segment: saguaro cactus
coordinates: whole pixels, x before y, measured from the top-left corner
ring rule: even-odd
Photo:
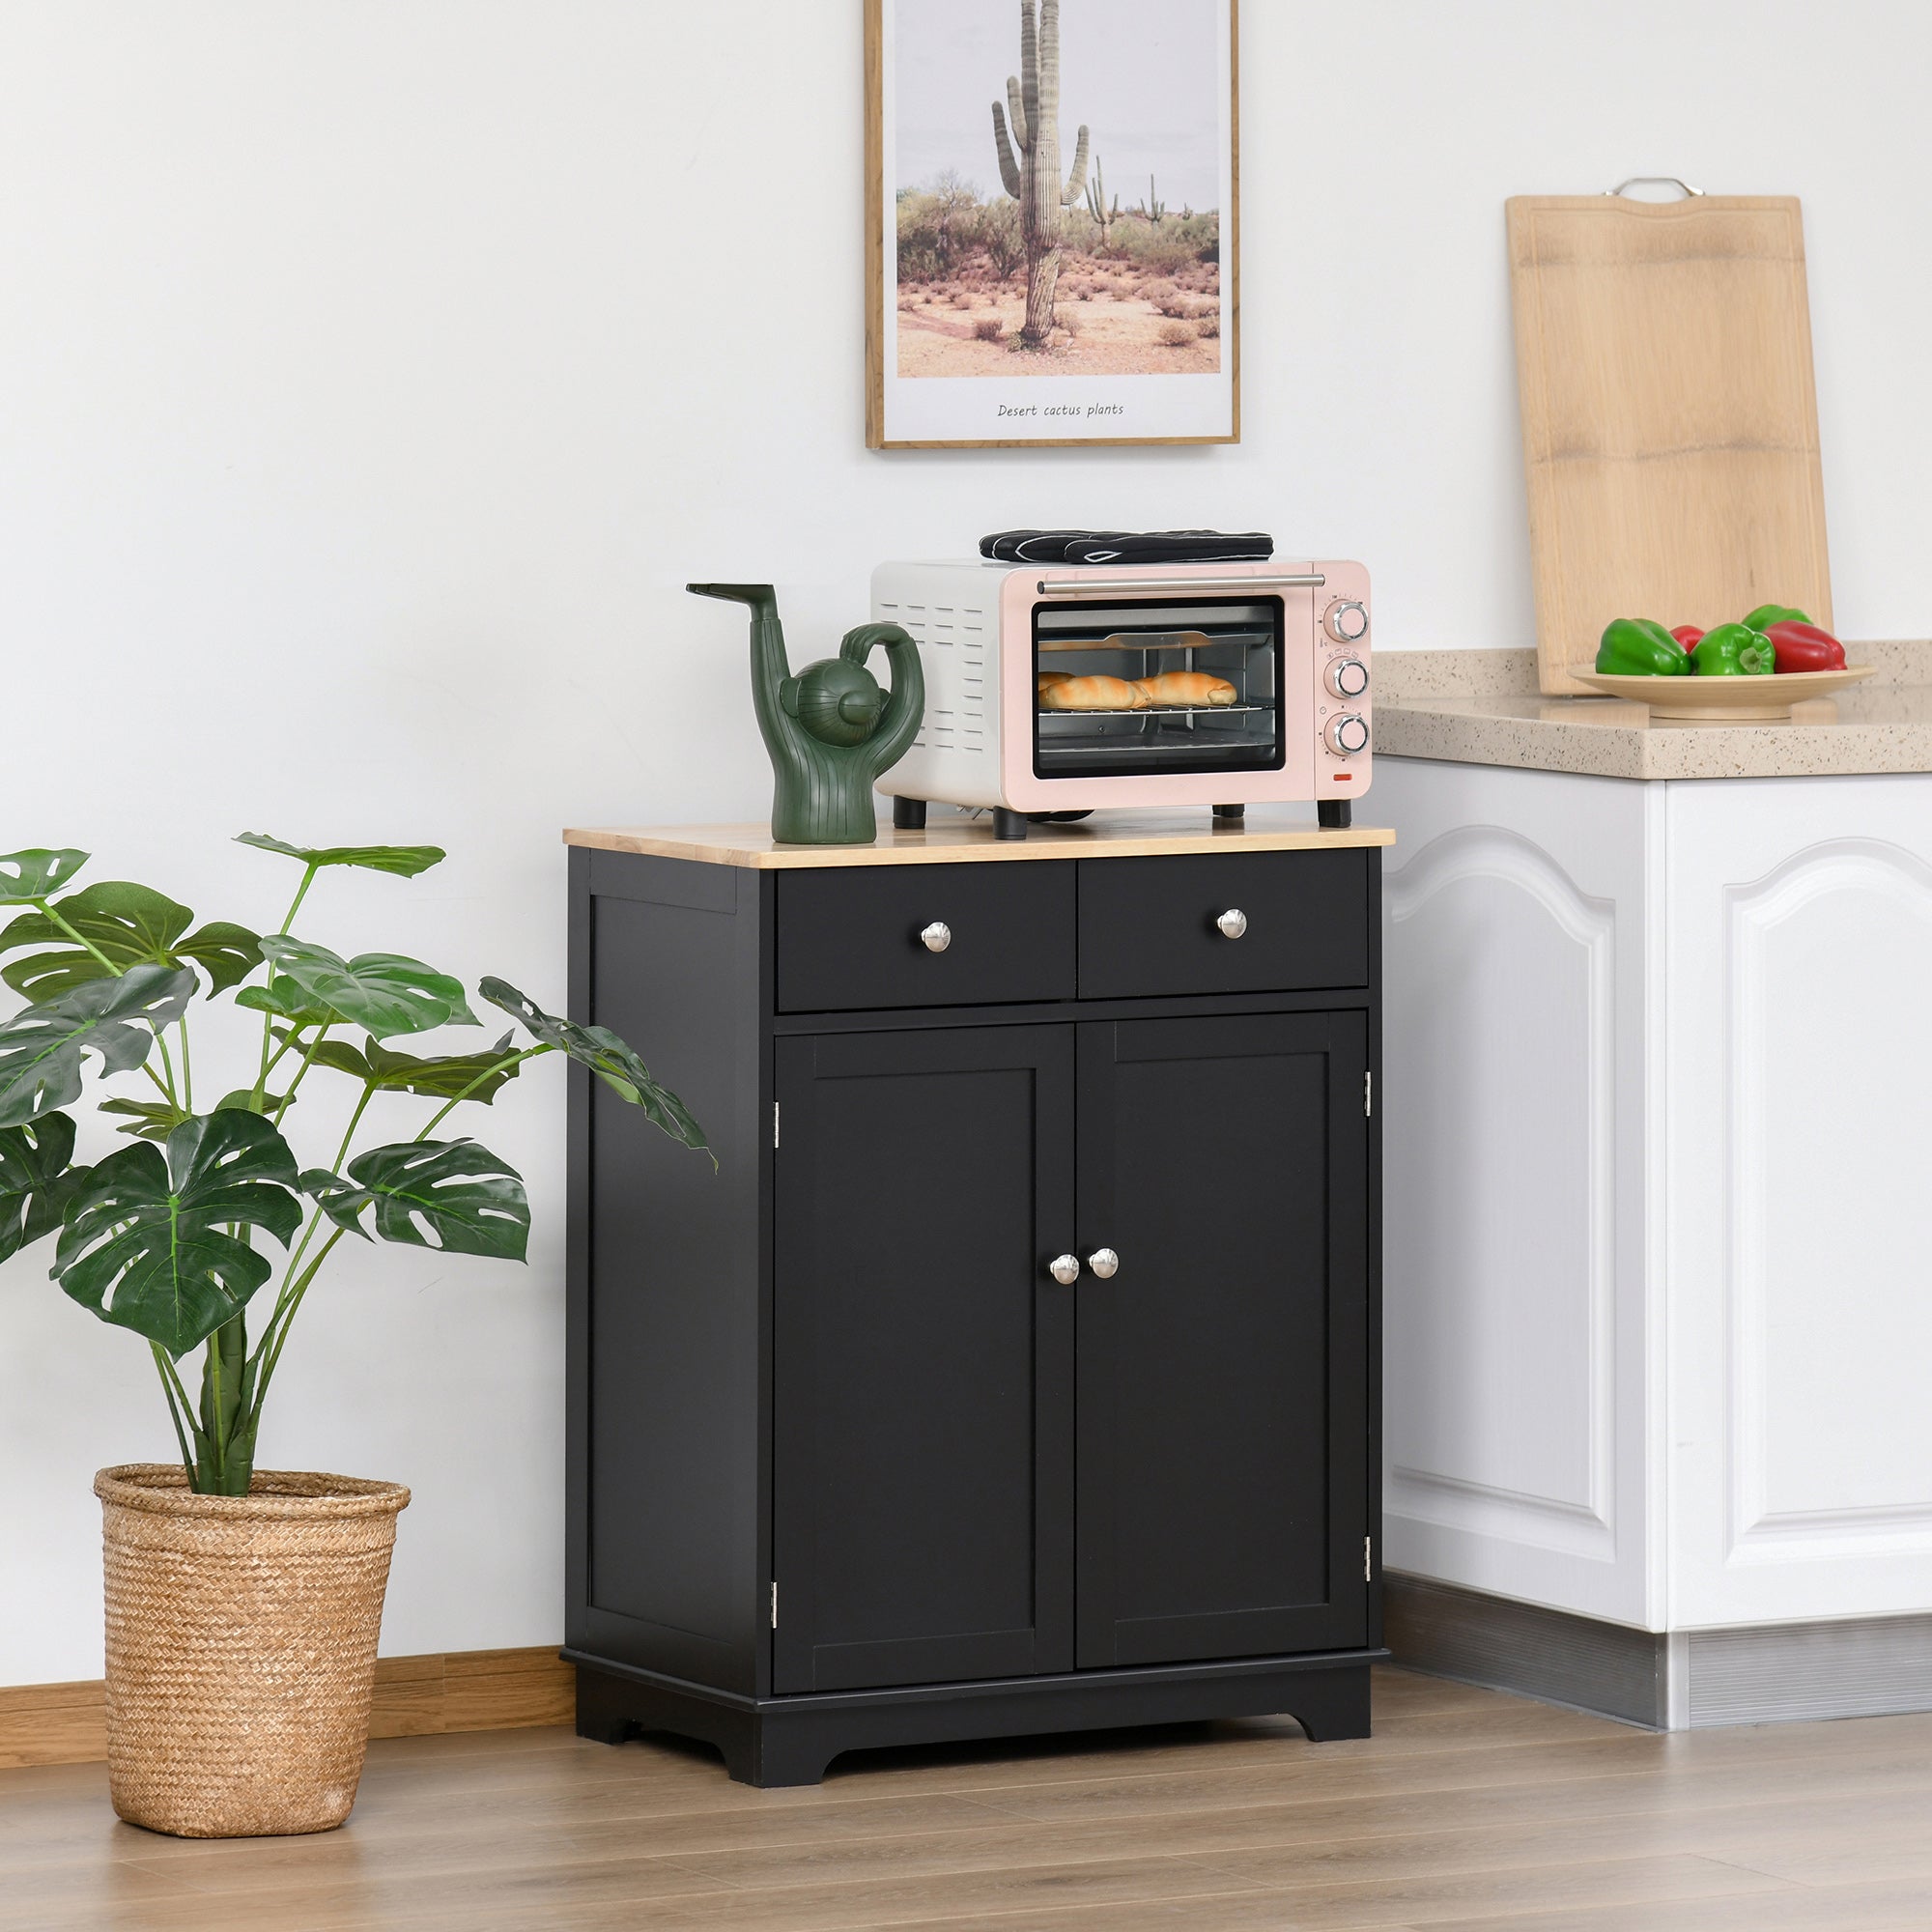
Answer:
[[[1093,162],[1093,173],[1087,185],[1087,200],[1089,211],[1099,229],[1099,245],[1103,251],[1107,247],[1111,225],[1119,215],[1119,198],[1116,194],[1110,207],[1107,200],[1100,158],[1095,152]]]
[[[1149,196],[1137,212],[1149,221],[1151,227],[1157,228],[1167,213],[1167,205],[1159,200],[1155,191],[1155,178],[1151,172]]]
[[[1089,128],[1079,127],[1074,162],[1064,187],[1060,179],[1059,105],[1060,94],[1059,0],[1039,0],[1037,26],[1034,0],[1021,0],[1021,73],[1008,78],[1006,118],[998,101],[991,104],[999,164],[1006,191],[1019,204],[1028,272],[1026,318],[1020,340],[1027,348],[1043,348],[1053,326],[1054,298],[1061,259],[1062,211],[1081,199],[1087,171]]]

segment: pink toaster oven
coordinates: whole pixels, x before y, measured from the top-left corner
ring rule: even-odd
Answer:
[[[1355,562],[1241,562],[1118,568],[1026,565],[975,560],[881,564],[872,575],[872,617],[900,624],[919,642],[925,682],[924,722],[912,749],[878,781],[900,827],[923,825],[927,801],[993,810],[1001,838],[1025,838],[1028,820],[1108,808],[1204,807],[1236,818],[1247,803],[1316,800],[1322,824],[1343,825],[1372,778],[1368,572]],[[1080,708],[1059,708],[1046,687],[1072,678]]]

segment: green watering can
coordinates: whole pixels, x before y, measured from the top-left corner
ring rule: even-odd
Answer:
[[[918,734],[923,712],[923,677],[916,642],[902,627],[892,623],[868,623],[846,632],[838,655],[791,674],[773,585],[691,582],[691,593],[750,606],[752,680],[756,716],[775,772],[772,831],[775,840],[803,844],[867,844],[877,838],[872,782],[903,754]],[[865,666],[873,645],[883,645],[893,672],[890,696]]]

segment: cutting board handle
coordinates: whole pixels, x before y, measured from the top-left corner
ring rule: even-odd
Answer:
[[[1604,191],[1606,197],[1622,197],[1631,186],[1642,185],[1667,185],[1676,186],[1683,191],[1684,198],[1702,198],[1704,191],[1676,177],[1661,176],[1631,177],[1614,187]]]

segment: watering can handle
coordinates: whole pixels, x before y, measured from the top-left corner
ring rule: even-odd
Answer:
[[[868,751],[875,775],[889,768],[907,750],[917,736],[923,716],[924,689],[923,668],[916,639],[900,625],[889,622],[877,622],[852,628],[840,641],[840,658],[862,666],[875,644],[885,646],[892,670],[891,695]]]
[[[915,641],[907,631],[897,623],[880,622],[859,626],[846,633],[841,641],[839,655],[846,662],[863,665],[875,645],[891,646],[901,644],[917,647]]]

